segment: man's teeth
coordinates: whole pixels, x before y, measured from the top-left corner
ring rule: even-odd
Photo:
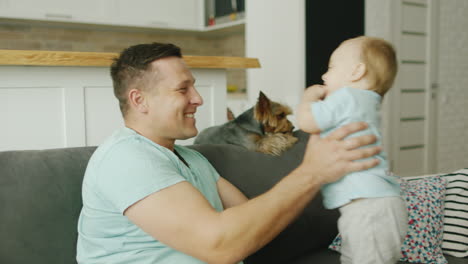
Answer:
[[[185,114],[185,117],[192,118],[194,117],[194,114]]]

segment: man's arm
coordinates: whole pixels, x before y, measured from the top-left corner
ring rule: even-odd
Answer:
[[[248,201],[248,198],[236,187],[224,178],[220,177],[217,183],[218,192],[220,196],[221,200],[223,204],[223,208],[227,209],[228,208],[239,205],[243,203]]]
[[[132,221],[153,237],[175,249],[209,263],[235,263],[245,258],[259,249],[274,238],[290,223],[298,216],[319,190],[321,185],[335,181],[347,173],[370,168],[377,164],[379,160],[373,159],[357,162],[353,161],[373,156],[380,151],[380,147],[358,148],[375,142],[375,136],[369,135],[342,140],[347,136],[366,127],[365,123],[355,123],[340,128],[325,138],[321,138],[317,135],[311,135],[301,165],[264,194],[220,212],[216,212],[200,192],[187,182],[179,183],[155,193],[132,205],[125,211],[125,215]]]
[[[313,85],[305,90],[300,103],[297,108],[296,114],[296,118],[299,128],[303,131],[309,133],[320,133],[321,131],[317,124],[312,111],[311,104],[324,98],[326,93],[322,85]]]

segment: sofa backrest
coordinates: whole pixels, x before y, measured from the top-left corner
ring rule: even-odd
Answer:
[[[82,206],[81,197],[81,185],[87,162],[96,147],[82,147],[35,151],[12,151],[0,152],[0,263],[76,263],[77,220]]]
[[[7,151],[0,153],[0,263],[76,263],[77,222],[82,205],[81,192],[81,185],[88,160],[96,148],[92,147],[81,147],[46,150]],[[298,143],[279,157],[253,152],[234,145],[193,145],[189,147],[202,153],[215,167],[219,174],[234,184],[250,198],[265,192],[300,164],[308,137],[305,133],[298,131],[294,133],[299,139]],[[336,224],[338,212],[323,209],[320,195],[309,204],[301,216],[268,245],[247,259],[245,264],[278,263],[287,263],[293,258],[311,250],[326,248],[337,233]]]

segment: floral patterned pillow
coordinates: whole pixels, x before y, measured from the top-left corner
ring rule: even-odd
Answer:
[[[402,246],[402,256],[401,261],[406,261],[412,263],[429,263],[444,264],[448,263],[443,254],[441,247],[443,237],[444,211],[444,204],[446,185],[447,181],[439,176],[437,176],[420,179],[410,180],[403,180],[401,184],[402,194],[406,201],[408,212],[408,232]],[[328,248],[339,252],[341,247],[341,236],[339,234]]]

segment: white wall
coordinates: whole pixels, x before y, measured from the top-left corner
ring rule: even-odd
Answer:
[[[247,74],[248,99],[251,106],[255,103],[260,90],[264,92],[270,99],[284,103],[294,108],[298,103],[301,95],[305,87],[305,0],[286,1],[282,0],[255,0],[246,2],[246,25],[245,29],[246,39],[246,56],[258,58],[261,64],[261,69],[248,69]]]

